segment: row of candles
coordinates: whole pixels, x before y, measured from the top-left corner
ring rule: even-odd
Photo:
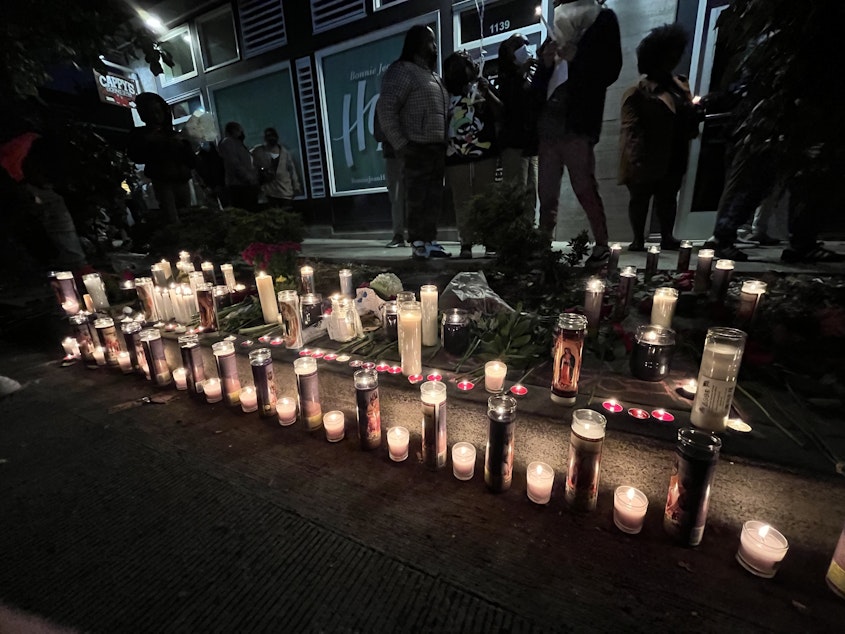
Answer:
[[[124,372],[136,370],[159,387],[175,386],[212,403],[224,401],[227,405],[240,407],[244,413],[257,412],[264,417],[276,417],[283,427],[298,421],[312,433],[323,429],[328,442],[339,442],[345,438],[345,414],[338,410],[322,412],[317,361],[313,356],[298,357],[292,364],[296,380],[296,397],[276,398],[276,380],[269,348],[254,349],[248,354],[254,385],[241,387],[233,341],[224,339],[211,345],[218,377],[207,377],[197,334],[181,335],[178,340],[183,367],[169,370],[159,329],[133,329],[125,335],[126,350],[118,351],[119,365]],[[721,440],[712,433],[681,428],[664,516],[664,529],[679,542],[694,546],[701,542]],[[576,409],[572,414],[568,461],[564,492],[565,501],[573,510],[587,512],[596,509],[607,418],[592,409]],[[510,395],[496,394],[488,398],[488,429],[484,460],[484,477],[487,488],[496,493],[509,490],[513,481],[515,446],[514,441],[517,401]],[[447,385],[438,379],[421,383],[421,454],[424,465],[435,470],[446,467],[448,451],[446,421]],[[782,534],[767,524],[754,520],[744,524],[737,559],[747,569],[758,576],[773,577],[789,546]],[[383,446],[378,371],[367,368],[353,372],[358,439],[362,449],[372,450]],[[648,507],[648,496],[631,485],[615,489],[613,519],[616,526],[626,534],[640,533]],[[526,494],[531,501],[540,505],[550,503],[555,473],[550,465],[535,460],[526,469]],[[477,450],[471,442],[457,442],[451,448],[453,477],[465,481],[474,478]],[[392,426],[386,435],[390,459],[398,463],[408,459],[411,433],[406,426]],[[504,374],[492,374],[487,390],[501,392]],[[114,329],[98,328],[108,341]]]

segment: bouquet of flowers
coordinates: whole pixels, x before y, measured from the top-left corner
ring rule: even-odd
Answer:
[[[286,242],[273,244],[254,242],[248,245],[241,254],[244,261],[251,265],[257,270],[262,270],[271,275],[277,284],[281,284],[283,288],[289,287],[294,289],[295,285],[296,262],[298,254],[301,250],[301,244],[296,242]]]

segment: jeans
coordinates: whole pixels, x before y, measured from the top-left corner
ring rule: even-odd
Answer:
[[[539,176],[538,183],[540,203],[540,229],[553,234],[557,220],[561,181],[566,167],[569,171],[569,177],[574,192],[579,202],[586,213],[596,244],[607,246],[608,234],[605,212],[595,176],[595,165],[594,144],[587,135],[566,134],[563,138],[551,138],[541,139],[539,147]]]
[[[401,159],[392,157],[385,158],[386,172],[386,183],[391,210],[391,214],[393,231],[394,236],[400,236],[404,238],[406,224],[405,213],[405,209],[404,190],[402,186],[402,163]]]
[[[736,241],[738,228],[749,221],[757,208],[771,193],[775,185],[775,171],[769,155],[751,156],[746,149],[740,148],[733,157],[725,181],[725,185],[719,203],[713,235],[720,246],[730,246]]]
[[[503,181],[515,180],[520,185],[526,187],[525,212],[527,217],[533,225],[536,213],[538,160],[536,156],[523,156],[521,148],[504,148],[501,153],[501,158]]]
[[[409,240],[413,242],[431,242],[437,239],[437,223],[443,207],[445,162],[445,144],[423,144],[411,143],[403,150],[402,181],[405,192],[405,209],[408,226]]]
[[[677,196],[680,186],[680,179],[672,176],[651,183],[629,184],[628,189],[630,194],[628,212],[635,243],[643,244],[645,240],[645,225],[650,205],[653,198],[653,209],[660,223],[662,242],[670,242],[674,241],[673,232],[677,209]]]
[[[462,245],[473,244],[473,230],[470,224],[469,203],[474,196],[485,193],[494,183],[496,167],[496,158],[491,158],[475,162],[446,166],[446,185],[452,193],[457,227]]]

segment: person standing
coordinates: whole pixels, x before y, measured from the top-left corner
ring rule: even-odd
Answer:
[[[595,147],[600,135],[607,88],[618,78],[622,65],[620,30],[616,14],[595,0],[578,0],[578,31],[563,44],[548,39],[541,49],[542,62],[535,73],[535,88],[545,91],[556,69],[555,57],[568,61],[568,80],[555,88],[541,112],[537,128],[540,136],[538,186],[540,202],[540,228],[552,238],[557,222],[561,182],[565,168],[569,170],[570,181],[575,195],[586,213],[596,243],[587,264],[605,262],[609,256],[607,222],[595,174]],[[570,4],[565,0],[555,0],[558,5]],[[556,15],[564,7],[558,6]]]
[[[654,28],[637,46],[638,71],[644,76],[625,92],[622,99],[621,118],[619,183],[627,186],[629,193],[629,219],[633,233],[633,241],[629,246],[629,251],[645,251],[645,226],[651,200],[661,228],[661,249],[666,250],[677,250],[681,243],[672,234],[677,210],[677,195],[687,166],[690,140],[698,135],[698,126],[702,118],[693,103],[686,78],[671,74],[684,52],[687,42],[686,32],[677,23]]]
[[[525,213],[530,222],[534,224],[537,192],[537,156],[538,150],[537,117],[543,102],[536,91],[531,89],[530,81],[538,61],[528,52],[528,41],[522,34],[516,33],[500,44],[498,57],[499,69],[497,92],[502,103],[502,118],[499,133],[500,156],[503,181],[514,181],[526,189]]]
[[[278,132],[271,127],[264,130],[264,144],[255,147],[251,152],[254,166],[258,173],[261,190],[266,198],[269,207],[291,211],[293,198],[302,191],[294,162],[291,155],[284,146],[280,144]]]
[[[406,225],[404,192],[401,181],[402,163],[401,159],[397,157],[396,152],[387,140],[381,128],[378,116],[374,116],[374,136],[381,144],[382,155],[385,162],[385,178],[389,202],[391,209],[391,215],[393,234],[391,241],[384,246],[388,248],[395,248],[407,246],[405,242],[405,231]]]
[[[414,25],[406,34],[400,58],[392,63],[385,73],[377,106],[377,115],[384,135],[402,162],[402,182],[405,194],[405,207],[409,238],[412,244],[412,258],[423,259],[450,256],[436,240],[437,224],[443,205],[448,94],[441,80],[434,71],[437,58],[437,46],[434,33],[428,26]]]
[[[257,173],[253,165],[252,157],[244,142],[245,134],[241,125],[236,122],[228,122],[225,126],[225,136],[218,146],[218,152],[224,164],[226,194],[228,198],[228,205],[233,207],[250,211],[258,211],[258,195],[259,189]]]
[[[496,95],[492,92],[486,79],[479,76],[479,69],[465,52],[454,52],[444,60],[444,83],[450,95],[450,104],[448,112],[448,144],[446,150],[446,186],[451,192],[461,244],[460,258],[472,259],[473,230],[469,222],[469,203],[474,196],[485,193],[494,183],[498,154],[496,139],[496,113],[501,111],[501,103]]]
[[[131,161],[144,165],[144,173],[150,180],[161,211],[169,223],[176,224],[180,222],[178,210],[189,207],[191,200],[189,183],[195,163],[195,156],[190,142],[179,135],[173,128],[169,106],[165,100],[156,93],[141,93],[134,99],[139,116],[146,126],[134,128],[130,131],[127,152]]]

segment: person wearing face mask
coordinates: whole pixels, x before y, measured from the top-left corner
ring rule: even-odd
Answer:
[[[443,205],[446,140],[446,124],[449,101],[447,92],[440,78],[434,71],[437,59],[437,46],[434,31],[423,25],[414,25],[406,34],[400,58],[390,65],[384,75],[376,111],[382,132],[402,163],[402,183],[405,194],[405,213],[409,238],[412,244],[412,258],[421,260],[450,256],[436,240],[437,224]]]
[[[223,162],[225,175],[225,187],[229,206],[255,212],[258,208],[258,195],[259,189],[257,172],[253,165],[252,157],[244,142],[245,136],[244,130],[239,123],[233,121],[227,123],[224,128],[225,136],[218,146],[218,152]]]
[[[526,217],[534,223],[537,190],[537,156],[538,150],[537,117],[543,102],[541,95],[531,87],[531,78],[538,62],[529,52],[527,39],[518,32],[500,44],[498,56],[499,68],[497,92],[502,104],[502,114],[499,132],[500,157],[504,181],[514,181],[526,188],[525,211]]]
[[[278,132],[273,128],[267,128],[264,132],[264,144],[255,147],[252,151],[253,164],[258,171],[261,190],[266,198],[269,207],[278,208],[288,210],[292,208],[292,199],[301,192],[301,186],[291,154],[287,150],[280,142]]]

